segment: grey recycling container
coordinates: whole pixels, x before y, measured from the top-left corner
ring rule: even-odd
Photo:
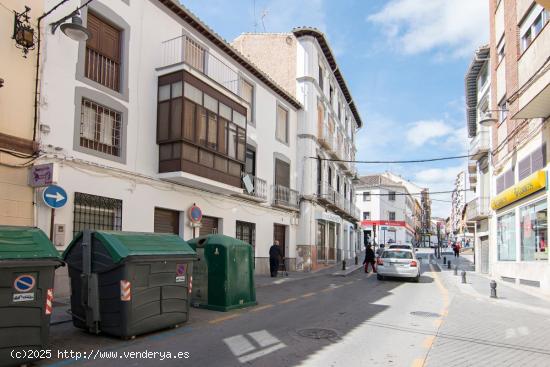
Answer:
[[[38,352],[29,354],[31,350],[38,351],[46,348],[48,341],[50,317],[53,305],[53,292],[55,268],[62,265],[59,253],[41,229],[30,227],[0,226],[0,366],[22,365],[32,361],[48,357]]]
[[[74,326],[96,334],[101,332],[126,339],[145,333],[176,326],[187,321],[189,317],[190,296],[193,262],[196,258],[196,253],[186,242],[176,235],[169,234],[111,231],[85,231],[78,234],[63,253],[63,257],[68,266],[71,288],[71,311]]]

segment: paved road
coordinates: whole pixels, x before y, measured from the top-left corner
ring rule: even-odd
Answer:
[[[116,353],[119,359],[45,361],[41,364],[60,365],[118,365],[123,358],[125,364],[151,366],[159,365],[158,355],[153,359],[124,359],[123,352],[170,352],[174,357],[179,352],[189,352],[189,358],[164,360],[163,365],[226,366],[352,366],[374,365],[385,366],[421,366],[433,341],[436,333],[447,310],[448,297],[435,269],[428,265],[427,256],[422,266],[423,274],[419,284],[397,280],[378,281],[375,276],[358,271],[347,277],[336,277],[327,275],[260,288],[257,294],[259,305],[252,308],[225,313],[192,309],[192,321],[184,327],[143,336],[127,342],[114,338],[89,335],[66,324],[54,326],[51,333],[52,349],[70,349],[94,354],[98,351]]]

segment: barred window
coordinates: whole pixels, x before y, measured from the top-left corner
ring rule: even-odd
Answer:
[[[114,156],[120,156],[121,152],[121,136],[122,114],[119,112],[98,104],[90,100],[83,98],[82,103],[80,131],[80,146]]]
[[[122,200],[76,192],[75,191],[74,206],[73,236],[75,236],[81,231],[85,229],[96,230],[122,230]]]

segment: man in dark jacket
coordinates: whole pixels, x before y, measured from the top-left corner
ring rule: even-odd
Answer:
[[[271,277],[276,277],[277,275],[278,270],[279,266],[279,262],[282,257],[281,249],[280,248],[279,243],[278,241],[274,241],[274,243],[271,247],[269,251],[270,263],[270,269]]]
[[[372,269],[376,274],[375,259],[375,254],[373,250],[372,249],[371,245],[367,245],[365,253],[365,258],[363,262],[365,271],[365,273],[368,273],[368,265],[371,264]]]

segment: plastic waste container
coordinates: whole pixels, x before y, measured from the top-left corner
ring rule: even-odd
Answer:
[[[176,235],[168,234],[110,231],[85,231],[78,234],[65,251],[63,257],[68,265],[71,285],[71,310],[74,326],[96,333],[102,332],[127,339],[141,334],[178,325],[187,321],[189,314],[192,266],[197,254],[186,242]]]
[[[40,352],[48,343],[50,317],[52,312],[54,278],[55,268],[63,265],[58,252],[45,234],[40,229],[31,227],[0,226],[0,366],[21,365],[34,360],[49,358],[45,354]]]
[[[189,245],[197,251],[198,260],[195,264],[193,277],[192,300],[192,306],[221,311],[227,311],[232,309],[246,307],[257,304],[255,291],[253,266],[254,260],[253,249],[250,244],[228,236],[215,234],[201,237],[189,241]]]

